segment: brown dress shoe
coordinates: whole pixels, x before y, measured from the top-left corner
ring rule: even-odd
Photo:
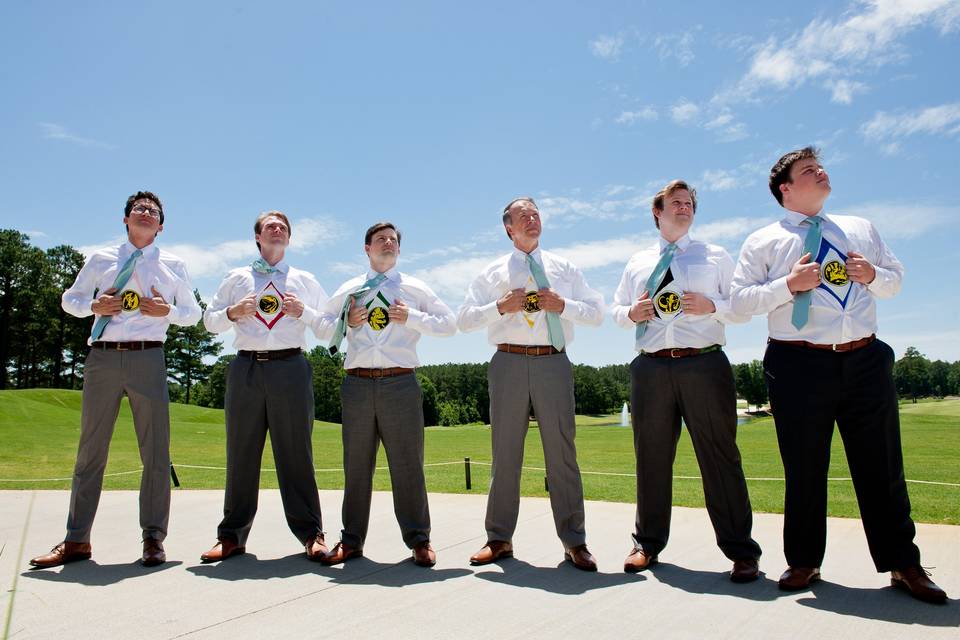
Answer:
[[[350,559],[363,556],[362,549],[353,547],[342,542],[337,543],[333,549],[322,556],[319,560],[323,565],[333,565],[342,563]]]
[[[747,583],[757,580],[759,576],[758,560],[753,558],[736,559],[733,563],[733,567],[730,574],[730,581],[737,583]]]
[[[92,554],[92,549],[90,543],[64,541],[57,545],[47,554],[36,557],[30,560],[31,565],[38,568],[46,568],[58,566],[71,562],[89,559]]]
[[[810,586],[812,582],[819,581],[821,578],[819,567],[797,567],[789,566],[779,579],[778,585],[781,590],[788,591],[795,591],[804,589]]]
[[[227,538],[222,538],[209,550],[201,555],[201,561],[204,563],[218,562],[234,556],[245,554],[245,547],[239,545],[231,539]]]
[[[509,558],[513,557],[513,548],[511,542],[491,540],[486,543],[479,551],[470,557],[469,561],[471,565],[477,566],[492,563],[502,558]]]
[[[329,551],[325,543],[325,539],[323,534],[317,534],[316,536],[312,536],[306,541],[305,546],[306,557],[312,561],[320,561]]]
[[[930,573],[918,565],[899,570],[891,571],[891,585],[909,592],[912,597],[925,602],[937,604],[945,603],[947,598],[945,591],[929,579]]]
[[[433,567],[436,563],[436,554],[428,540],[416,544],[412,551],[413,560],[416,565],[424,567]]]
[[[637,573],[645,570],[658,562],[658,557],[647,552],[641,548],[639,549],[635,548],[627,557],[624,562],[624,571],[628,573]]]
[[[586,544],[582,544],[565,551],[565,559],[571,562],[577,568],[584,571],[597,571],[597,565],[594,557],[589,551]]]
[[[143,545],[142,564],[147,567],[157,566],[166,562],[166,557],[164,548],[161,541],[147,536],[143,541]]]

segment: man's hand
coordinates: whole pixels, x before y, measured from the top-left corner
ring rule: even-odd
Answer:
[[[653,319],[655,313],[652,299],[650,299],[649,292],[645,291],[643,293],[631,307],[628,315],[629,319],[636,323],[644,322]]]
[[[169,314],[171,307],[154,286],[151,286],[153,297],[143,297],[140,301],[140,310],[141,314],[151,317],[163,317]]]
[[[854,251],[849,251],[846,263],[846,271],[849,280],[866,285],[872,283],[876,276],[876,271],[873,265],[861,254]]]
[[[816,288],[820,283],[820,265],[815,262],[811,262],[811,255],[808,251],[793,266],[790,273],[787,276],[787,283],[789,290],[793,293],[808,291]]]
[[[391,322],[395,322],[401,324],[405,324],[409,316],[408,307],[404,301],[398,298],[394,302],[393,304],[388,307],[388,316]]]
[[[691,315],[706,315],[715,312],[716,308],[714,302],[709,298],[702,294],[693,292],[685,292],[681,299],[681,307],[684,313]]]
[[[294,318],[300,318],[303,312],[304,306],[303,302],[299,300],[294,293],[286,293],[282,307],[283,312],[287,315]]]
[[[546,288],[538,290],[539,303],[541,310],[551,312],[562,313],[565,307],[565,300],[551,289]]]
[[[252,316],[256,313],[256,294],[250,294],[243,298],[234,305],[227,307],[227,316],[231,321],[235,322],[241,319]]]
[[[117,289],[112,287],[103,292],[91,305],[91,309],[95,314],[103,316],[111,316],[120,313],[122,309],[122,301],[121,297],[116,295]]]
[[[347,317],[347,325],[352,328],[357,328],[365,322],[367,317],[367,309],[362,305],[357,305],[356,299],[351,297],[349,310]]]
[[[517,288],[509,291],[497,301],[496,306],[501,315],[518,312],[523,308],[526,298],[526,294],[525,290],[521,288]]]

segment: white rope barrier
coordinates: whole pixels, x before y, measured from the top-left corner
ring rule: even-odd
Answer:
[[[8,483],[27,482],[58,482],[72,480],[72,477],[54,478],[11,479],[0,479],[0,482]],[[581,470],[581,475],[590,475],[635,478],[635,473],[592,471]],[[954,487],[960,488],[960,483],[906,479],[907,483]],[[175,467],[180,468],[219,471],[225,471],[226,467],[180,464],[176,464]],[[464,464],[464,460],[445,462],[426,463],[423,467],[438,467]],[[780,477],[746,477],[746,481],[763,481],[782,482],[786,479]],[[105,474],[104,477],[112,477],[135,474],[142,472],[142,467],[135,470]],[[674,475],[673,479],[686,480],[701,480],[701,476],[694,476]],[[342,468],[315,469],[316,473],[344,472]],[[850,482],[853,478],[845,477],[827,478],[831,482]],[[470,460],[470,465],[492,466],[492,462]],[[531,467],[525,466],[521,469],[528,471],[546,471],[545,467]],[[276,472],[276,469],[263,467],[262,471]],[[380,471],[388,470],[390,467],[375,467]]]

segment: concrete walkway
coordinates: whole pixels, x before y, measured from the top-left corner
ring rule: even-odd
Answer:
[[[430,497],[438,564],[432,570],[414,566],[401,542],[389,493],[375,493],[366,557],[331,569],[305,560],[301,547],[286,528],[277,491],[261,491],[259,513],[248,544],[248,554],[217,565],[200,565],[199,554],[212,546],[221,509],[221,491],[174,491],[167,564],[151,569],[141,567],[136,493],[105,491],[93,535],[94,559],[50,570],[29,570],[26,560],[47,550],[62,538],[68,499],[67,491],[0,491],[0,579],[3,612],[8,610],[13,579],[17,580],[9,638],[372,638],[396,639],[605,638],[865,638],[960,639],[960,527],[919,525],[917,539],[925,565],[935,566],[934,579],[953,597],[946,606],[924,605],[889,587],[888,577],[873,570],[859,520],[831,519],[822,582],[809,591],[789,594],[778,591],[775,581],[785,566],[781,548],[781,516],[757,514],[753,533],[765,551],[760,568],[768,574],[755,583],[737,586],[728,580],[729,562],[718,552],[705,510],[674,508],[671,542],[655,570],[632,576],[622,572],[622,561],[631,547],[632,505],[595,502],[587,503],[588,540],[601,568],[597,574],[582,573],[562,561],[562,548],[554,532],[547,499],[523,498],[515,546],[517,558],[482,567],[470,567],[466,559],[483,544],[484,496],[435,494]],[[329,541],[338,539],[341,491],[322,491]],[[17,558],[31,496],[35,496],[23,554]]]

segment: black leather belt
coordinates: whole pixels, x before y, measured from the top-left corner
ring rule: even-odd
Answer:
[[[865,347],[877,339],[874,333],[869,336],[849,342],[836,344],[821,344],[804,341],[784,340],[768,338],[768,343],[772,343],[803,347],[811,349],[841,352],[845,352],[854,351]]]
[[[690,357],[721,350],[721,345],[713,345],[703,348],[671,348],[650,352],[642,352],[643,356],[658,358],[681,358]]]
[[[251,359],[258,361],[268,361],[288,358],[302,353],[301,348],[292,348],[288,349],[273,350],[259,351],[241,350],[236,353],[240,357]]]
[[[414,373],[414,368],[392,367],[390,368],[352,368],[346,370],[347,375],[366,378],[379,378],[392,377]]]
[[[162,347],[164,342],[158,341],[137,341],[115,342],[98,341],[91,344],[91,348],[102,350],[131,351],[139,351]]]

